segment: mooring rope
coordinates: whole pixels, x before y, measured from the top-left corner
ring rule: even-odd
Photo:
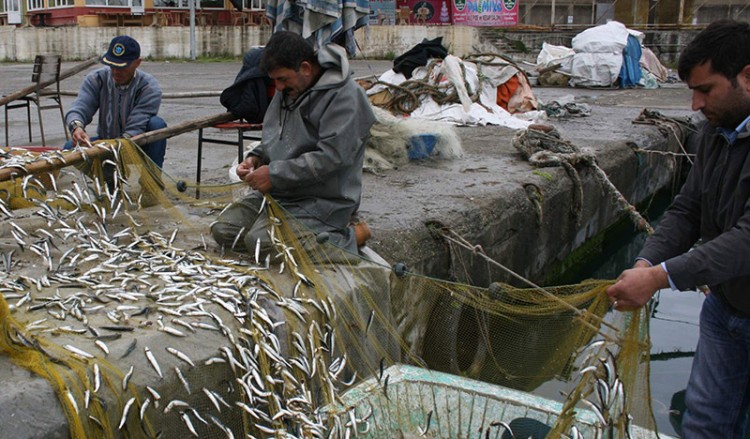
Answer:
[[[694,154],[689,154],[686,149],[682,140],[682,136],[677,131],[676,127],[680,127],[684,131],[689,131],[696,132],[695,128],[689,120],[682,118],[674,118],[668,117],[655,110],[643,109],[641,113],[634,119],[632,123],[637,124],[643,124],[654,125],[665,135],[673,135],[680,149],[680,153],[657,151],[647,150],[634,148],[635,152],[667,155],[671,155],[685,157],[692,166]]]
[[[552,127],[541,125],[531,125],[526,130],[518,132],[514,137],[512,142],[514,146],[534,167],[551,167],[560,166],[564,168],[574,184],[574,195],[573,212],[577,223],[580,219],[582,208],[583,186],[575,166],[580,163],[588,166],[593,170],[596,177],[608,192],[616,205],[626,212],[639,231],[644,231],[650,235],[654,230],[648,222],[611,182],[606,174],[597,163],[596,156],[592,153],[583,151],[571,142],[561,139],[559,132]]]

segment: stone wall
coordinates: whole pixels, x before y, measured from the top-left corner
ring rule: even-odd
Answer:
[[[58,53],[66,60],[80,60],[104,53],[106,46],[112,37],[121,34],[131,35],[141,43],[143,59],[190,59],[190,27],[79,27],[19,28],[8,26],[0,26],[0,61],[31,62],[37,54]],[[375,59],[392,58],[406,51],[426,38],[431,39],[442,36],[444,45],[455,55],[462,56],[472,52],[478,41],[478,33],[475,28],[456,26],[429,27],[417,26],[372,26],[356,32],[356,39],[364,57]],[[270,28],[229,26],[195,27],[196,57],[239,57],[252,46],[264,44],[270,36]]]
[[[186,27],[82,27],[18,28],[0,25],[0,61],[31,62],[38,53],[60,53],[66,61],[84,59],[104,52],[110,39],[119,34],[129,34],[142,43],[142,56],[146,59],[190,59],[190,29]],[[511,30],[500,28],[478,28],[459,26],[372,26],[356,31],[355,37],[361,52],[358,56],[370,59],[391,59],[403,53],[423,40],[443,37],[443,43],[452,54],[461,57],[471,53],[494,52],[509,54],[525,60],[535,61],[543,42],[570,47],[572,38],[582,30],[533,31]],[[270,36],[270,29],[257,27],[221,26],[195,27],[196,57],[238,57],[245,53],[251,46],[264,44]],[[665,64],[674,64],[682,48],[699,31],[689,30],[646,31],[644,43],[656,53]]]

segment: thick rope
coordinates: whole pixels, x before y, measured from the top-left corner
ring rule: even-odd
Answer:
[[[536,125],[531,125],[527,130],[518,132],[514,137],[513,144],[532,165],[538,167],[551,167],[560,166],[564,168],[574,184],[574,193],[573,212],[576,222],[579,222],[581,216],[583,193],[583,188],[581,180],[575,167],[579,164],[583,164],[593,169],[594,174],[610,195],[613,201],[621,210],[625,211],[638,229],[649,234],[653,234],[653,229],[648,222],[611,182],[606,174],[597,163],[595,155],[589,152],[583,151],[575,145],[560,138],[560,134],[552,127]]]

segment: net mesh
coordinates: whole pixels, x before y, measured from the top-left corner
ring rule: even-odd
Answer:
[[[575,436],[579,431],[624,438],[635,424],[654,431],[648,384],[648,315],[645,310],[612,314],[604,291],[611,281],[592,280],[569,286],[523,288],[496,281],[488,288],[416,275],[397,265],[393,267],[367,249],[355,255],[332,246],[294,221],[273,199],[267,197],[262,211],[269,216],[272,251],[239,253],[217,246],[208,234],[210,224],[240,185],[200,186],[202,200],[194,199],[190,182],[177,181],[153,165],[132,142],[112,139],[72,153],[51,152],[40,156],[13,150],[3,155],[1,169],[21,169],[20,176],[0,183],[0,247],[3,263],[0,279],[0,349],[16,364],[46,379],[55,391],[73,438],[100,437],[254,437],[445,436],[429,424],[450,415],[432,410],[418,415],[416,405],[393,409],[417,423],[376,421],[387,412],[366,410],[344,397],[353,389],[391,401],[388,366],[403,363],[530,392],[555,379],[566,396],[558,397],[560,408],[548,421],[548,437]],[[501,437],[500,419],[488,417],[466,437]],[[482,251],[461,245],[454,235],[441,231],[455,258],[476,258]],[[435,310],[414,316],[416,310]]]

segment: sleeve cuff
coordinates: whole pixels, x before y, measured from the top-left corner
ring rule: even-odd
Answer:
[[[647,259],[642,257],[638,257],[634,260],[638,261],[640,260],[644,261],[650,265],[648,266],[653,266],[653,263]]]
[[[672,279],[667,268],[666,262],[662,262],[660,265],[667,275],[668,277],[668,281],[671,288],[672,289],[676,291],[679,291]]]

